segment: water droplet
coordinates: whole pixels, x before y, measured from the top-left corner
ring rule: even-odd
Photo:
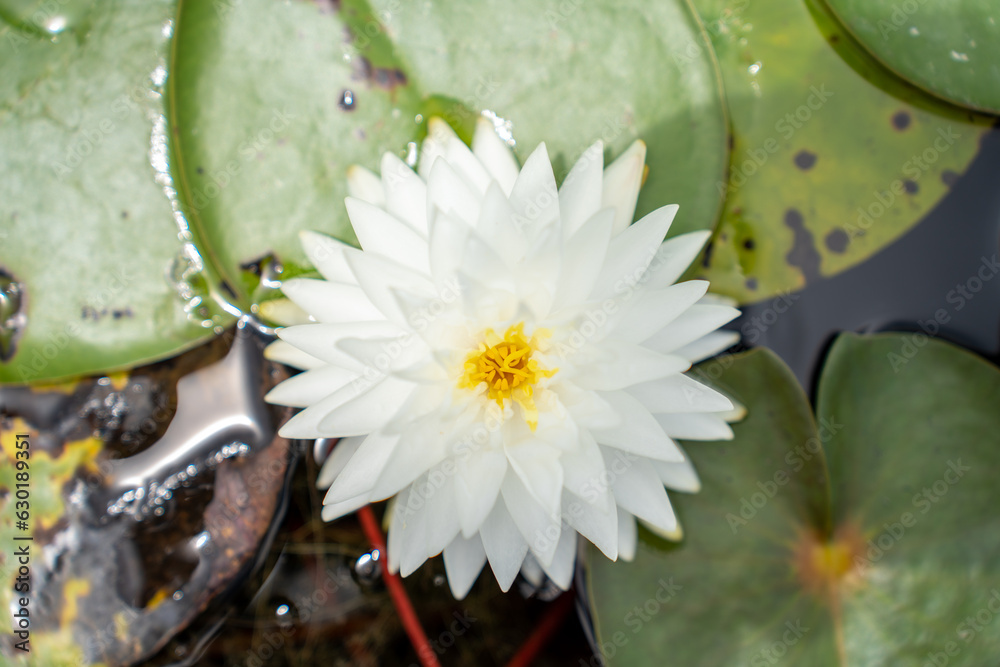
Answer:
[[[355,99],[353,91],[346,89],[342,91],[338,105],[342,110],[349,111],[353,111],[355,104]]]
[[[183,591],[179,590],[175,591],[171,598],[175,601],[179,601],[183,599],[184,595]]]
[[[418,160],[418,148],[416,142],[408,142],[407,146],[407,150],[405,158],[405,162],[409,167],[414,168],[416,167]]]
[[[13,357],[17,343],[27,323],[27,319],[24,309],[26,298],[26,290],[24,285],[16,280],[11,275],[0,269],[0,361],[6,361]]]
[[[960,62],[969,62],[969,57],[967,54],[958,52],[954,50],[950,50],[950,57],[954,60]]]
[[[67,17],[63,15],[54,15],[46,19],[43,26],[46,31],[52,35],[57,35],[65,30],[68,25]]]
[[[162,27],[161,32],[162,36],[169,39],[173,36],[173,30],[174,24],[172,19],[168,19]]]
[[[491,110],[482,110],[481,115],[492,123],[497,134],[508,146],[512,148],[516,146],[516,141],[513,136],[513,125],[512,121],[501,117]]]
[[[376,549],[359,557],[355,563],[353,569],[359,583],[366,584],[371,584],[379,579],[381,572],[379,562],[380,552]]]
[[[150,78],[154,85],[159,87],[163,86],[166,81],[167,75],[167,71],[165,66],[161,64],[154,69],[150,76]]]
[[[916,26],[911,26],[908,31],[910,35],[915,37],[920,35],[920,31],[919,30]]]
[[[419,124],[423,122],[424,118],[422,114],[416,114],[414,118],[415,122],[415,123]]]
[[[762,64],[759,60],[748,67],[748,73],[751,75],[755,75],[759,72],[762,67]]]

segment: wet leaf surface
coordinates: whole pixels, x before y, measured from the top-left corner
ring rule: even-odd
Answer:
[[[735,426],[736,441],[693,445],[688,449],[703,481],[701,494],[677,498],[678,518],[690,527],[682,544],[668,545],[647,534],[634,565],[611,564],[595,553],[589,560],[592,607],[601,643],[611,664],[762,664],[857,665],[878,664],[921,665],[938,654],[959,664],[988,664],[1000,648],[1000,630],[994,625],[1000,587],[998,524],[995,513],[993,472],[1000,463],[1000,416],[993,410],[1000,387],[999,369],[950,344],[906,334],[844,335],[833,345],[820,381],[815,419],[792,374],[770,353],[762,350],[706,363],[721,370],[719,384],[748,406],[748,420]]]
[[[727,196],[722,218],[701,270],[690,272],[711,279],[713,288],[747,303],[797,289],[863,261],[907,231],[934,207],[976,155],[981,138],[993,120],[951,107],[896,78],[857,44],[820,2],[697,0],[693,1],[704,20],[721,65],[733,132],[733,151],[728,184],[716,183]]]

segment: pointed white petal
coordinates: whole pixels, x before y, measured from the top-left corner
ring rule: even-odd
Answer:
[[[305,352],[330,364],[361,372],[365,370],[363,365],[338,347],[339,341],[349,338],[385,338],[399,334],[402,330],[395,324],[383,321],[356,321],[340,324],[329,324],[323,323],[300,325],[279,329],[276,334],[284,341]]]
[[[704,294],[708,287],[708,281],[697,280],[681,283],[657,290],[643,290],[633,297],[623,308],[619,316],[611,320],[614,335],[629,341],[638,343],[648,339],[664,328],[697,302]]]
[[[427,191],[425,182],[394,154],[388,152],[383,155],[380,168],[382,186],[386,194],[385,208],[390,214],[405,222],[418,233],[426,237],[428,229],[427,212]]]
[[[670,353],[691,343],[710,333],[739,316],[741,311],[728,306],[704,305],[700,302],[693,305],[681,314],[673,321],[649,338],[642,342],[644,346],[659,352]]]
[[[488,450],[470,453],[456,457],[456,496],[461,527],[464,537],[472,537],[476,533],[497,502],[502,482],[507,472],[508,463],[507,458],[502,451]]]
[[[611,298],[622,283],[633,285],[642,278],[661,244],[678,210],[677,204],[659,208],[645,216],[612,239],[593,294],[594,299]]]
[[[577,532],[570,529],[564,529],[561,534],[551,564],[543,567],[550,580],[563,590],[568,590],[571,586],[575,569],[577,550]]]
[[[588,431],[582,431],[579,446],[573,451],[564,452],[561,457],[564,479],[564,487],[578,498],[588,503],[598,505],[601,510],[608,510],[604,504],[609,501],[608,473],[599,447]]]
[[[434,286],[429,276],[401,265],[386,258],[375,255],[362,254],[348,256],[347,260],[359,283],[367,296],[384,316],[402,325],[406,324],[404,316],[400,309],[394,290],[411,293],[428,298],[433,298],[435,293]]]
[[[619,558],[625,562],[629,562],[633,561],[636,554],[638,538],[636,521],[632,515],[620,508],[618,509],[619,551]]]
[[[602,193],[602,207],[613,206],[616,210],[614,234],[621,234],[632,222],[639,191],[643,178],[646,150],[646,144],[638,139],[604,171]]]
[[[401,265],[426,275],[430,274],[428,245],[426,240],[409,225],[382,209],[358,199],[349,197],[344,201],[348,214],[363,250],[367,253],[375,253],[388,258]]]
[[[561,273],[553,307],[555,311],[562,307],[584,301],[592,292],[598,278],[598,273],[594,268],[602,265],[607,254],[614,214],[613,209],[608,208],[598,212],[582,224],[581,228],[565,242]]]
[[[677,522],[667,494],[657,472],[649,462],[640,459],[617,473],[613,483],[614,496],[619,507],[641,519],[665,531],[676,530]],[[609,462],[614,454],[605,449],[606,466]]]
[[[510,465],[534,500],[550,515],[558,515],[563,484],[563,468],[560,462],[560,452],[539,439],[527,439],[515,444],[506,444],[505,451]]]
[[[432,166],[427,183],[428,187],[428,215],[430,216],[435,208],[453,216],[469,225],[474,227],[480,215],[480,208],[481,196],[473,190],[446,160],[442,157],[437,159]]]
[[[379,429],[392,418],[414,390],[415,384],[392,377],[386,377],[369,389],[335,409],[320,421],[319,426],[321,433],[339,436],[364,435]]]
[[[349,462],[365,438],[353,437],[340,439],[334,447],[332,452],[323,465],[318,476],[316,485],[319,490],[327,490]],[[361,494],[355,493],[336,500],[345,500]],[[323,504],[327,504],[325,499]]]
[[[656,416],[657,421],[672,438],[695,440],[730,440],[734,437],[732,430],[727,423],[724,414],[695,413],[693,414],[664,414]]]
[[[602,208],[603,164],[603,142],[598,140],[583,153],[567,175],[559,189],[559,205],[564,238],[569,239],[593,216]],[[615,209],[611,208],[608,230],[609,236],[615,217]]]
[[[602,393],[602,397],[610,403],[622,417],[621,425],[612,428],[591,431],[598,443],[618,449],[622,452],[658,460],[671,461],[683,460],[683,455],[673,440],[667,436],[663,429],[649,412],[637,399],[622,391]]]
[[[563,497],[563,515],[566,523],[584,537],[590,541],[611,560],[616,560],[618,556],[618,540],[617,511],[614,499],[601,503],[591,504],[577,498],[567,490]],[[611,495],[610,489],[606,492]]]
[[[500,139],[491,123],[484,118],[479,118],[474,132],[472,148],[473,152],[489,173],[492,178],[496,180],[505,195],[509,195],[518,176],[518,167],[510,148]]]
[[[259,304],[258,313],[261,318],[267,321],[274,322],[282,326],[289,326],[311,322],[309,313],[288,298],[280,298],[266,301]]]
[[[440,464],[428,474],[427,481],[430,486],[425,493],[426,506],[424,510],[430,517],[425,527],[426,537],[426,552],[429,558],[440,554],[459,534],[460,530],[456,504],[455,485],[455,477],[444,473]]]
[[[325,235],[309,231],[302,231],[299,235],[302,246],[310,262],[321,274],[326,280],[354,284],[356,280],[353,273],[346,262],[346,256],[350,254],[357,254],[361,251],[338,240]]]
[[[339,367],[329,365],[326,365],[301,373],[282,382],[270,390],[265,397],[266,401],[273,404],[297,407],[305,407],[315,403],[359,378],[358,373]]]
[[[663,484],[670,489],[690,493],[698,493],[701,488],[701,483],[692,463],[689,459],[681,462],[670,462],[652,461],[653,466]]]
[[[486,241],[509,266],[513,266],[524,257],[527,250],[527,242],[523,231],[506,195],[498,184],[494,183],[486,191],[476,229]]]
[[[377,206],[384,206],[386,202],[382,182],[378,176],[369,170],[358,165],[351,165],[347,170],[346,176],[349,195],[371,203]]]
[[[283,340],[277,340],[268,345],[265,349],[264,353],[264,357],[271,361],[284,364],[301,369],[309,369],[318,368],[328,363],[323,360],[305,352]]]
[[[707,334],[699,339],[673,351],[673,354],[689,359],[693,364],[718,354],[739,342],[741,336],[736,331],[718,330]]]
[[[486,554],[480,536],[477,534],[467,539],[460,536],[456,537],[444,550],[444,561],[448,582],[452,593],[455,598],[460,600],[465,598],[478,577],[486,561]]]
[[[541,232],[559,221],[559,205],[558,192],[545,144],[541,143],[527,159],[510,194],[510,203],[517,217],[523,224],[522,229],[532,244]]]
[[[369,503],[368,498],[364,495],[341,502],[324,505],[321,511],[321,517],[323,521],[330,522],[352,513]]]
[[[659,380],[672,375],[677,375],[689,369],[690,365],[686,359],[672,355],[663,355],[643,347],[618,340],[611,340],[601,347],[603,352],[601,360],[586,366],[573,378],[581,388],[589,390],[612,391],[626,388],[636,384]]]
[[[482,525],[481,532],[482,542],[491,567],[502,591],[507,592],[517,575],[528,549],[528,546],[510,515],[504,503],[498,501]]]
[[[320,322],[331,323],[385,320],[384,316],[375,306],[359,285],[314,279],[296,278],[282,282],[282,292],[296,304]]]
[[[728,411],[732,409],[732,403],[727,397],[711,388],[685,375],[678,374],[655,381],[638,384],[627,389],[628,393],[639,400],[648,411],[655,414],[699,413]]]
[[[524,538],[530,550],[544,567],[552,562],[561,530],[561,519],[559,513],[549,513],[532,497],[517,474],[509,470],[500,489],[503,500],[515,524]]]
[[[376,432],[365,437],[361,436],[356,438],[360,443],[357,448],[357,455],[347,460],[340,471],[331,480],[332,484],[324,502],[339,502],[366,493],[370,493],[393,453],[399,440],[399,435],[387,435]],[[320,477],[327,471],[325,464]]]
[[[529,582],[533,587],[540,587],[544,581],[546,576],[544,571],[533,554],[529,551],[521,565],[520,575]]]
[[[712,233],[704,230],[683,234],[667,240],[660,246],[650,264],[647,276],[647,286],[650,290],[666,287],[676,282],[692,263]]]

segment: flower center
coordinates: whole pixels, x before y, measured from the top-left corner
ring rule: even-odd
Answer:
[[[464,364],[464,371],[459,381],[459,387],[473,389],[485,382],[487,397],[503,409],[505,400],[510,400],[521,406],[526,421],[533,430],[537,426],[538,412],[533,400],[534,385],[541,378],[551,377],[558,369],[545,370],[540,368],[538,363],[532,356],[549,334],[546,329],[537,330],[530,339],[525,336],[523,322],[508,328],[501,338],[492,328],[486,330],[477,349],[469,353]]]

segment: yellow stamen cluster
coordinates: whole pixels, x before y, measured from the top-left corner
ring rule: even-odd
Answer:
[[[550,334],[545,330],[538,330],[528,339],[523,332],[524,322],[508,328],[502,337],[491,329],[487,329],[479,346],[467,356],[459,387],[472,389],[485,382],[488,397],[502,409],[506,400],[510,400],[521,406],[526,421],[533,431],[537,426],[538,412],[533,400],[534,386],[539,379],[551,377],[558,369],[545,370],[539,367],[538,361],[532,358],[533,351],[539,350],[542,342]]]

